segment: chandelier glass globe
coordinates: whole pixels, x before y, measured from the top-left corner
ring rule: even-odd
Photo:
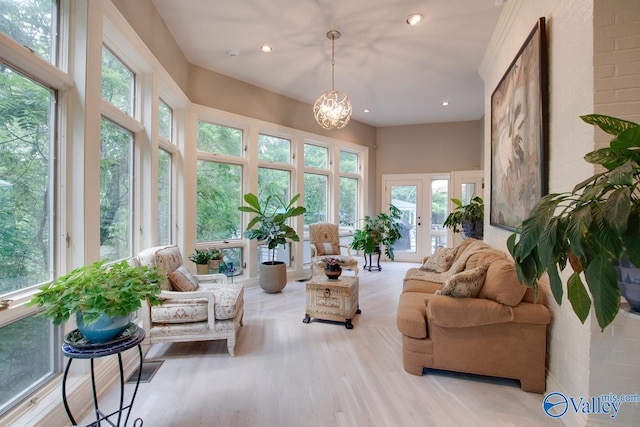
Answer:
[[[314,104],[313,113],[316,120],[319,125],[326,129],[342,129],[349,123],[352,111],[352,107],[347,95],[340,91],[335,90],[331,90],[322,94]]]

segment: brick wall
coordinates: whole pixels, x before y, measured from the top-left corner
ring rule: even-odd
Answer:
[[[640,0],[595,0],[594,5],[594,94],[595,112],[614,116],[640,123]],[[605,394],[640,393],[640,315],[623,313],[602,333],[595,321],[590,330],[592,334],[590,355],[591,373],[589,393],[594,396]],[[587,425],[592,426],[615,425],[626,426],[637,425],[640,419],[640,404],[623,403],[619,415],[613,420],[607,420],[600,416],[589,416]],[[609,145],[610,136],[598,130],[595,134],[595,147],[600,148]]]

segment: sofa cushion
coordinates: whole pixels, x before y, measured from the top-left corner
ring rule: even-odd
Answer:
[[[196,280],[188,271],[184,266],[180,266],[174,271],[169,273],[167,276],[174,290],[184,292],[190,292],[194,291],[198,288],[198,284]]]
[[[519,284],[513,261],[504,259],[495,261],[490,264],[486,274],[485,283],[479,294],[479,298],[490,299],[509,306],[516,306],[521,302],[528,287]]]
[[[455,258],[458,248],[446,248],[440,245],[430,257],[428,257],[421,268],[422,270],[438,272],[441,273],[449,270]]]
[[[436,295],[443,295],[455,297],[464,297],[473,298],[477,297],[484,283],[489,263],[485,263],[478,267],[460,272],[453,275],[444,283],[441,289],[435,292]]]
[[[508,306],[489,300],[477,298],[451,298],[446,296],[434,295],[429,299],[429,303],[426,308],[427,317],[429,322],[439,326],[453,328],[481,326],[512,321],[514,316],[512,308]]]
[[[232,284],[217,284],[207,288],[214,292],[215,298],[215,319],[220,320],[231,319],[235,317],[239,308],[243,305],[244,289],[244,285],[231,283]]]
[[[177,300],[168,299],[164,301],[162,305],[151,307],[151,318],[153,323],[187,323],[205,321],[207,320],[207,298],[193,298],[195,299]]]

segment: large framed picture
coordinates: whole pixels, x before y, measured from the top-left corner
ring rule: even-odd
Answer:
[[[541,17],[525,41],[491,96],[491,179],[490,224],[510,230],[517,229],[539,199],[547,193],[548,172],[547,167],[547,71],[545,25],[545,18]]]

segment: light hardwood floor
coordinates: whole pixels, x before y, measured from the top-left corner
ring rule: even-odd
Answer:
[[[279,294],[267,294],[258,288],[246,288],[244,325],[238,336],[235,359],[228,356],[225,341],[167,344],[158,344],[151,347],[145,358],[166,360],[150,383],[141,383],[132,413],[133,418],[142,417],[145,427],[184,426],[345,426],[539,426],[562,425],[559,421],[550,418],[541,410],[543,395],[523,392],[516,381],[430,370],[422,376],[409,375],[402,369],[400,335],[395,326],[396,308],[404,274],[414,263],[384,263],[382,272],[360,271],[360,306],[363,312],[355,317],[353,330],[335,324],[316,322],[304,325],[304,283],[293,281]],[[101,400],[101,408],[118,398],[118,387],[113,385]],[[82,424],[89,423],[92,417],[86,416]]]

